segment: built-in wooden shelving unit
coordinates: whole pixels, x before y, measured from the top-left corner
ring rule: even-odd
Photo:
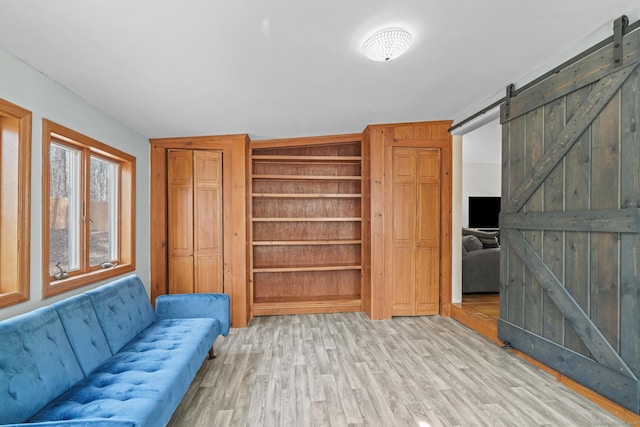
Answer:
[[[272,141],[257,141],[250,144],[250,246],[249,253],[251,310],[253,315],[290,314],[361,310],[362,270],[363,251],[362,244],[362,164],[360,135],[346,135],[342,137],[330,137],[325,143],[319,138],[307,138]]]

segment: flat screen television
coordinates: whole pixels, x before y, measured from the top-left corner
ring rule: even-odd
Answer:
[[[484,197],[469,197],[468,216],[469,214],[469,228],[499,228],[500,201],[501,197]]]

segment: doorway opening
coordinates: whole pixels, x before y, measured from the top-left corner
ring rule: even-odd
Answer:
[[[452,317],[501,345],[497,338],[497,320],[499,316],[500,232],[498,222],[499,209],[495,210],[501,194],[501,128],[498,117],[464,134],[462,141],[461,166],[461,213],[460,220],[461,230],[454,230],[454,233],[460,233],[461,243],[461,285],[458,290],[459,295],[453,295],[453,300],[460,302],[452,304]]]

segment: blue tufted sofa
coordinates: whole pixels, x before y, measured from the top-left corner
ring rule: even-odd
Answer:
[[[142,283],[137,276],[131,275],[65,300],[0,322],[0,425],[119,427],[123,426],[154,427],[166,425],[218,336],[229,333],[229,297],[223,294],[162,295],[157,300],[154,312]]]

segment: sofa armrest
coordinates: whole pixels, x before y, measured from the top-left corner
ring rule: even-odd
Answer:
[[[196,318],[215,318],[220,324],[220,328],[222,335],[227,336],[230,326],[230,300],[228,295],[219,293],[217,294],[197,294],[170,294],[158,296],[156,300],[156,312],[159,319]]]

